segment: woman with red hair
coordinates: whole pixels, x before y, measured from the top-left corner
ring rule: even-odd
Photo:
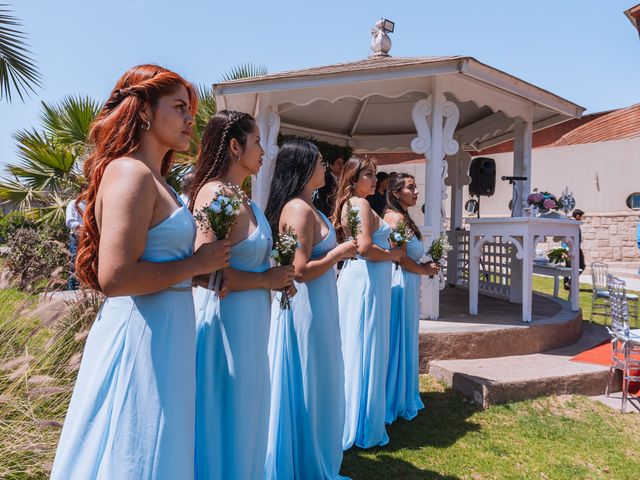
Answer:
[[[109,479],[188,479],[194,476],[195,381],[195,317],[191,289],[192,277],[222,268],[228,264],[229,242],[215,242],[203,245],[193,254],[196,225],[186,206],[163,178],[169,171],[173,151],[185,151],[189,146],[197,99],[193,87],[176,73],[155,65],[142,65],[131,69],[122,76],[92,126],[91,137],[94,149],[83,165],[89,188],[78,198],[86,204],[76,266],[77,276],[84,285],[104,293],[108,297],[89,332],[78,377],[60,439],[52,473],[54,479],[104,478]]]

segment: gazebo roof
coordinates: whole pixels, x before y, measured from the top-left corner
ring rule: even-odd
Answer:
[[[407,151],[416,131],[410,113],[417,101],[428,97],[433,91],[434,79],[438,78],[447,99],[456,103],[460,112],[456,137],[465,150],[479,150],[512,138],[516,117],[532,121],[535,131],[582,115],[584,108],[547,91],[469,57],[461,56],[442,56],[438,57],[371,57],[363,60],[235,80],[213,85],[219,108],[240,110],[257,115],[261,101],[277,109],[281,120],[281,132],[285,134],[311,135],[321,140],[350,145],[360,151]]]

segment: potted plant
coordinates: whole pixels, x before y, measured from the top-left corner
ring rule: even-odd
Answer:
[[[555,264],[559,266],[566,266],[566,263],[569,258],[568,251],[562,247],[552,248],[549,252],[548,250],[547,256],[551,264]]]

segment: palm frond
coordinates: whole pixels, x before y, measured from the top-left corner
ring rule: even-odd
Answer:
[[[88,141],[90,127],[95,118],[98,114],[102,106],[99,102],[87,96],[66,96],[62,101],[57,104],[52,105],[42,102],[42,107],[41,120],[46,133],[49,137],[54,138],[58,142],[71,148],[76,155],[80,155],[85,148]]]
[[[194,129],[198,134],[198,139],[200,139],[201,135],[210,119],[215,115],[217,110],[215,98],[212,88],[200,84],[197,89],[198,93],[199,101],[198,109],[196,113]]]
[[[0,182],[0,202],[9,204],[21,210],[27,210],[32,208],[32,206],[36,200],[36,189],[27,185],[21,183],[10,179]]]
[[[22,26],[17,18],[12,15],[6,4],[0,4],[0,100],[12,101],[12,90],[22,99],[31,92],[35,92],[35,87],[42,87],[42,78],[36,67],[35,63],[30,56],[30,52],[26,43],[26,35],[15,27]]]
[[[39,198],[39,203],[44,206],[35,208],[32,213],[37,213],[37,219],[38,223],[56,224],[64,223],[66,215],[66,207],[71,199],[71,195],[60,195],[56,193],[46,194]]]
[[[268,73],[266,66],[262,65],[258,65],[250,63],[243,63],[233,68],[229,71],[223,75],[221,81],[224,82],[245,78],[263,76]]]

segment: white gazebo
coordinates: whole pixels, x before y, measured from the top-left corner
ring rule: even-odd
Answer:
[[[468,172],[472,153],[513,138],[515,142],[512,174],[529,178],[517,185],[519,202],[514,207],[514,217],[521,217],[530,191],[532,132],[580,116],[584,108],[470,57],[460,56],[405,58],[393,57],[380,53],[364,60],[225,82],[214,85],[217,108],[243,111],[254,115],[258,124],[265,153],[263,168],[254,183],[253,199],[264,208],[267,199],[277,151],[277,134],[308,136],[331,143],[350,146],[358,153],[389,152],[412,152],[424,155],[426,164],[424,233],[426,244],[445,231],[444,203],[447,198],[447,186],[451,186],[451,210],[450,239],[460,246],[449,259],[449,283],[468,284],[468,259],[462,262],[460,256],[468,253],[468,236],[462,239],[462,188],[470,182]],[[423,287],[423,311],[429,319],[439,316],[439,284],[428,280]],[[514,282],[509,265],[504,265],[503,292],[488,283],[479,291],[519,301],[517,297],[509,294],[509,282]],[[503,239],[497,230],[492,242],[485,236],[479,248],[488,243],[511,243],[513,239]],[[521,259],[522,251],[508,248],[507,263]],[[576,238],[567,238],[577,248],[577,224]]]

